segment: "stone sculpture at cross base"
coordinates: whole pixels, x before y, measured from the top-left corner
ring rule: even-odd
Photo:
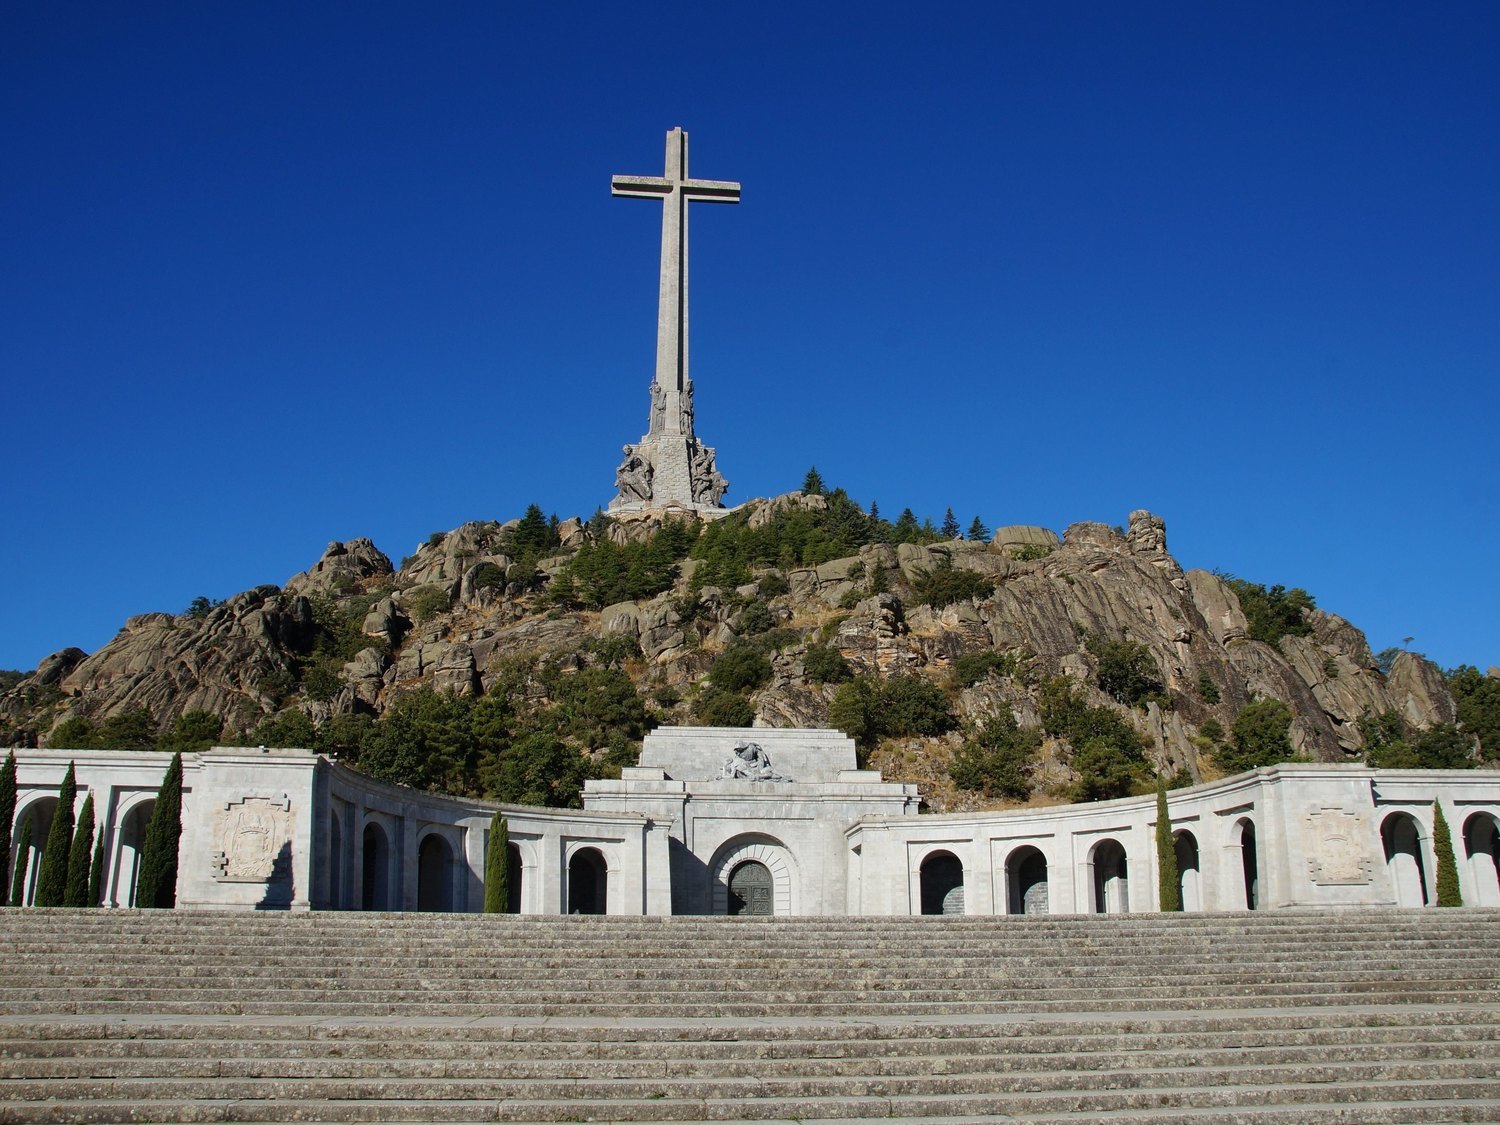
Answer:
[[[613,512],[674,508],[697,511],[720,511],[729,482],[717,471],[715,451],[696,438],[694,427],[693,385],[688,373],[687,264],[688,202],[739,202],[739,184],[688,178],[686,133],[678,127],[667,134],[665,175],[658,177],[613,177],[612,192],[616,195],[662,200],[663,208],[656,370],[650,387],[649,429],[639,442],[623,447],[624,458],[616,471],[617,494],[608,507]]]

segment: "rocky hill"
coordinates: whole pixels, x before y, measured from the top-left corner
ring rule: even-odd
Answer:
[[[1060,537],[1041,527],[1005,527],[983,541],[948,540],[862,514],[846,497],[794,492],[700,525],[646,514],[617,519],[546,521],[536,509],[509,524],[473,523],[434,536],[397,567],[367,539],[333,543],[308,571],[212,605],[200,599],[188,612],[140,614],[98,653],[65,648],[0,695],[0,735],[17,744],[73,745],[124,731],[146,744],[213,717],[218,742],[280,731],[325,731],[342,716],[382,716],[401,697],[424,687],[468,697],[526,696],[531,706],[560,700],[559,684],[585,668],[610,665],[627,677],[647,722],[744,721],[779,726],[852,724],[873,763],[894,779],[919,781],[935,809],[1078,797],[1085,745],[1111,743],[1135,786],[1157,771],[1182,782],[1225,771],[1252,736],[1235,725],[1258,700],[1297,755],[1326,762],[1364,756],[1371,744],[1446,730],[1471,759],[1500,749],[1479,743],[1439,669],[1411,652],[1378,664],[1361,631],[1297,591],[1266,590],[1200,570],[1184,571],[1168,552],[1164,522],[1144,510],[1131,513],[1126,528],[1078,522]],[[1024,783],[954,785],[956,761],[1018,767]],[[598,758],[607,732],[595,724],[574,745]]]

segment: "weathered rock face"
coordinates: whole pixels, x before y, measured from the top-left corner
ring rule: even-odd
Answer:
[[[513,657],[545,657],[564,669],[582,666],[598,641],[637,641],[641,654],[625,664],[641,693],[684,697],[658,710],[662,722],[691,722],[691,700],[722,648],[754,628],[744,606],[759,599],[782,634],[772,658],[773,679],[752,695],[758,723],[823,726],[835,688],[807,681],[802,660],[814,642],[837,648],[856,673],[922,675],[949,688],[959,718],[975,724],[1008,710],[1022,726],[1039,723],[1039,687],[1049,676],[1067,675],[1091,703],[1116,707],[1148,738],[1154,764],[1198,776],[1214,767],[1199,731],[1210,718],[1227,731],[1242,708],[1257,696],[1281,699],[1294,711],[1293,744],[1315,760],[1338,760],[1361,752],[1360,715],[1394,710],[1418,728],[1454,721],[1455,706],[1436,667],[1407,653],[1382,677],[1361,631],[1334,614],[1310,613],[1311,633],[1272,645],[1248,639],[1246,620],[1233,589],[1208,571],[1182,571],[1168,550],[1165,524],[1149,512],[1135,511],[1124,530],[1093,522],[1075,523],[1061,538],[1045,528],[1002,527],[991,543],[873,544],[846,558],[785,571],[785,593],[762,595],[760,580],[733,590],[687,588],[695,563],[688,559],[674,588],[645,600],[612,604],[600,612],[563,612],[546,602],[545,582],[592,533],[581,520],[561,523],[562,555],[540,562],[537,588],[522,588],[505,576],[515,561],[501,552],[506,525],[479,521],[433,537],[397,570],[367,539],[335,544],[284,589],[260,586],[198,616],[146,614],[131,618],[113,642],[89,657],[75,649],[59,651],[0,699],[0,720],[15,737],[38,739],[70,713],[102,719],[135,707],[148,707],[163,728],[184,711],[202,709],[224,716],[228,729],[243,731],[282,707],[297,707],[319,720],[350,709],[381,713],[396,694],[422,684],[463,693],[493,691]],[[1132,711],[1112,702],[1097,687],[1098,661],[1086,644],[1091,637],[1143,644],[1159,676],[1164,698]],[[913,584],[943,565],[976,572],[994,582],[993,594],[937,608],[916,604]],[[902,744],[896,777],[922,781],[942,776],[961,735]],[[1009,653],[1021,671],[957,688],[950,677],[963,656],[992,650]],[[824,510],[824,497],[795,493],[750,505],[749,525],[762,528],[779,512]],[[1067,746],[1047,741],[1035,776],[1038,786],[1058,788],[1071,780]],[[662,520],[645,512],[620,514],[606,533],[618,543],[645,541]],[[338,681],[315,700],[303,684],[310,666],[321,659]],[[339,658],[327,658],[331,613],[345,618]],[[933,800],[944,807],[972,807],[973,798],[939,786]],[[866,595],[877,578],[887,591]]]

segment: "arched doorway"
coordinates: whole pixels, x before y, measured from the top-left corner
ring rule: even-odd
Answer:
[[[1093,852],[1093,912],[1098,913],[1124,913],[1129,911],[1129,883],[1128,858],[1124,847],[1117,840],[1107,839],[1097,844]]]
[[[603,856],[596,848],[580,848],[570,859],[568,871],[568,914],[604,915],[607,911],[608,885],[607,866]]]
[[[507,912],[514,914],[522,913],[522,898],[523,862],[521,852],[517,845],[512,843],[507,846],[507,889],[508,893]]]
[[[1006,860],[1006,878],[1008,890],[1008,913],[1019,915],[1046,914],[1050,912],[1048,873],[1046,858],[1038,848],[1028,845],[1015,850]]]
[[[1420,907],[1428,904],[1429,898],[1422,848],[1422,835],[1419,825],[1411,815],[1397,811],[1385,819],[1381,831],[1385,857],[1397,905],[1405,907]]]
[[[728,913],[732,915],[771,916],[774,912],[773,904],[774,884],[772,874],[766,865],[754,860],[747,860],[737,865],[730,874],[729,882]]]
[[[112,877],[113,892],[105,897],[120,907],[136,906],[136,894],[147,831],[156,803],[154,798],[137,802],[128,809],[121,819],[118,840],[115,850],[116,860]]]
[[[1246,909],[1255,910],[1259,908],[1259,899],[1258,852],[1255,826],[1250,820],[1243,820],[1238,823],[1244,900]]]
[[[1475,897],[1474,906],[1500,906],[1500,832],[1495,817],[1488,813],[1478,812],[1469,817],[1465,825],[1463,836]]]
[[[385,911],[391,909],[390,896],[390,846],[388,838],[381,825],[373,821],[366,824],[362,836],[362,909],[368,911]]]
[[[36,886],[47,839],[58,802],[57,797],[46,797],[33,802],[16,821],[16,831],[13,837],[13,849],[18,843],[25,823],[30,823],[29,844],[24,852],[17,851],[12,860],[16,869],[25,864],[20,882],[21,892],[19,899],[14,905],[33,905]],[[7,886],[7,894],[12,887]]]
[[[447,912],[452,910],[452,883],[453,851],[447,840],[437,833],[433,832],[423,837],[418,847],[417,886],[418,910],[425,912]]]
[[[716,850],[708,866],[707,898],[700,907],[689,907],[692,912],[702,909],[715,916],[749,912],[735,905],[733,879],[742,866],[752,862],[765,870],[770,880],[769,914],[783,916],[797,913],[796,880],[795,865],[789,852],[777,838],[761,833],[750,833],[729,838]],[[759,873],[751,868],[740,879],[756,879]]]
[[[1186,830],[1180,830],[1174,834],[1174,846],[1178,876],[1179,897],[1182,911],[1200,911],[1202,907],[1199,852],[1197,841],[1193,834]]]
[[[920,889],[921,911],[922,915],[961,915],[965,913],[964,874],[962,863],[952,852],[940,851],[928,855],[923,861],[920,868]]]

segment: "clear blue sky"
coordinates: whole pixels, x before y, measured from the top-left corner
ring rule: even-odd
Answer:
[[[0,349],[8,471],[0,552],[0,667],[26,668],[67,644],[96,650],[132,615],[287,580],[335,540],[367,535],[397,561],[433,530],[518,515],[531,500],[565,517],[608,503],[620,446],[644,431],[653,358],[659,207],[609,195],[612,173],[660,174],[665,130],[688,128],[695,176],[743,181],[742,205],[693,208],[692,356],[699,429],[731,483],[730,503],[796,488],[810,463],[864,504],[1001,523],[1124,522],[1133,507],[1160,513],[1182,563],[1305,588],[1383,647],[1405,639],[1443,664],[1499,664],[1500,455],[1500,5],[1379,3],[846,5],[20,3],[0,5]]]

